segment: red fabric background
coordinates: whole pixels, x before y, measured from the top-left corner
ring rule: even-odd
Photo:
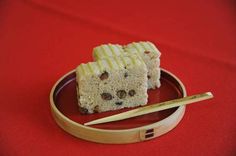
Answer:
[[[2,0],[0,4],[0,98],[1,105],[0,122],[0,155],[4,156],[33,155],[122,155],[195,155],[230,156],[236,155],[236,99],[235,95],[236,85],[236,5],[233,0],[199,1],[157,1],[153,0],[139,1],[118,1],[114,2],[106,0],[98,1],[84,1],[72,0],[68,2],[61,0],[6,1]],[[121,44],[141,40],[149,40],[157,44],[162,53],[161,62],[162,67],[176,74],[185,84],[189,95],[212,90],[215,99],[194,105],[187,106],[187,111],[181,123],[171,132],[156,139],[140,143],[124,145],[110,145],[98,144],[78,139],[66,133],[57,126],[50,113],[49,100],[49,93],[52,86],[59,77],[76,67],[80,63],[92,60],[91,53],[93,47],[102,43],[112,42]]]

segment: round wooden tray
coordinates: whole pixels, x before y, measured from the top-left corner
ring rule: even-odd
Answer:
[[[124,109],[115,111],[111,111],[102,113],[98,113],[86,115],[81,115],[79,112],[78,106],[76,98],[76,94],[75,69],[62,77],[56,82],[51,91],[50,96],[50,101],[52,114],[57,124],[63,129],[70,134],[79,138],[91,141],[100,143],[119,144],[131,143],[143,141],[155,138],[161,135],[166,133],[174,128],[181,120],[184,114],[185,110],[185,106],[170,109],[141,116],[128,119],[120,121],[89,126],[84,126],[83,124],[89,121],[119,113],[126,111],[131,109]],[[157,89],[148,91],[149,98],[148,101],[148,105],[156,103],[174,99],[184,97],[186,96],[186,91],[184,86],[182,82],[174,75],[166,70],[162,69],[161,72],[161,87]]]

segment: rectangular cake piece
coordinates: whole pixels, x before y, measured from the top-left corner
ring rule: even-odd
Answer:
[[[140,42],[134,42],[127,45],[123,46],[116,44],[105,44],[98,46],[93,49],[93,55],[95,60],[103,59],[108,57],[119,56],[127,56],[135,54],[139,55],[142,58],[146,65],[148,70],[148,89],[155,89],[156,87],[160,87],[161,83],[160,82],[160,75],[161,71],[160,66],[160,56],[161,54],[154,44],[148,41],[144,42],[142,41]]]
[[[161,72],[160,65],[160,58],[161,54],[154,44],[148,41],[146,42],[134,42],[129,44],[125,46],[124,47],[125,52],[130,53],[137,53],[141,56],[147,67],[148,71],[148,87],[150,90],[150,88],[154,89],[157,87],[159,88],[161,84],[160,81],[160,76]]]
[[[127,107],[133,107],[147,104],[148,93],[147,95],[147,69],[145,64],[141,58],[135,54],[131,56],[117,57],[110,57],[102,59],[97,61],[79,65],[76,69],[77,93],[79,102],[80,112],[86,114],[88,113],[103,112],[111,110],[115,110]]]

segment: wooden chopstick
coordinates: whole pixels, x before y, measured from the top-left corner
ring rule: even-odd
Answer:
[[[168,101],[155,104],[143,107],[138,108],[125,112],[114,115],[111,116],[98,119],[85,123],[83,124],[86,125],[91,125],[104,123],[122,120],[130,118],[147,114],[155,112],[172,108],[176,107],[193,103],[213,98],[213,94],[210,92],[205,92],[207,93],[198,94],[181,98]]]

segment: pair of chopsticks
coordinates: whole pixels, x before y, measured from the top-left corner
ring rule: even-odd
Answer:
[[[143,107],[138,108],[125,112],[114,115],[107,117],[102,118],[85,123],[83,124],[86,125],[91,125],[104,123],[122,120],[130,118],[147,114],[155,112],[172,108],[189,104],[205,100],[213,98],[213,94],[210,92],[205,92],[207,93],[198,94],[181,98],[168,101],[155,104]]]

